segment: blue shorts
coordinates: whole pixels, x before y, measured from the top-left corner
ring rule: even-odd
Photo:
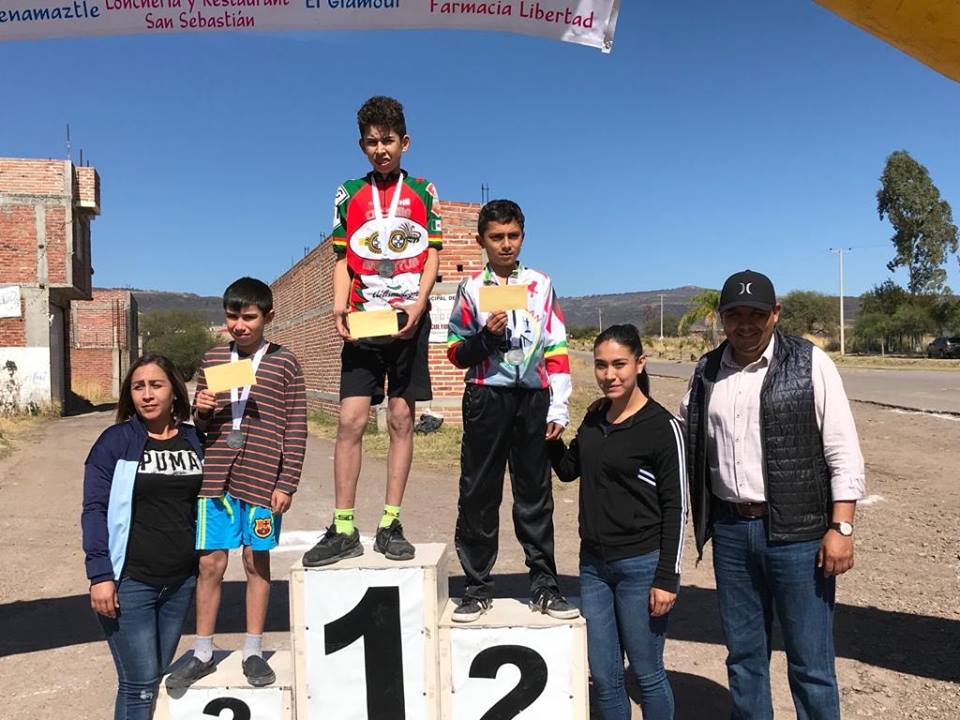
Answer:
[[[196,545],[197,550],[208,550],[231,549],[243,546],[248,546],[257,551],[269,551],[278,546],[281,527],[282,515],[273,513],[270,509],[248,503],[226,494],[217,498],[198,498],[197,540]]]

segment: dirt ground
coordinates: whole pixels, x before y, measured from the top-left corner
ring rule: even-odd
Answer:
[[[960,548],[960,422],[958,418],[904,413],[856,403],[854,409],[867,463],[869,499],[858,509],[856,567],[839,581],[836,633],[844,718],[952,719],[960,717]],[[115,684],[114,668],[88,604],[79,529],[82,464],[89,447],[111,418],[107,412],[50,421],[20,440],[21,448],[0,462],[0,529],[6,545],[0,578],[0,715],[8,720],[110,718]],[[666,656],[681,720],[727,718],[725,671],[709,550],[698,567],[690,538],[684,564],[683,587],[671,620]],[[328,521],[332,504],[332,443],[311,437],[303,483],[283,527],[288,540],[274,558],[275,589],[268,621],[268,645],[289,648],[286,571]],[[413,541],[452,542],[457,496],[457,469],[416,465],[404,505],[403,521]],[[576,484],[556,487],[557,558],[565,592],[577,596]],[[522,555],[512,533],[507,492],[502,517],[499,595],[522,596],[527,592]],[[243,627],[241,570],[233,557],[216,642],[220,648],[240,647]],[[362,530],[372,530],[382,503],[384,468],[382,460],[367,459],[361,480],[357,516]],[[779,644],[772,659],[774,700],[778,719],[795,717],[786,680],[784,655]],[[674,409],[685,386],[683,381],[654,378],[654,394],[667,408]],[[455,560],[451,566],[453,595],[463,584]],[[192,637],[186,634],[181,648],[189,647]]]

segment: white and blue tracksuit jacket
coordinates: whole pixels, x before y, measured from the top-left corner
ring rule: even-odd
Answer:
[[[123,569],[131,524],[134,486],[138,469],[148,438],[145,426],[139,417],[108,427],[100,436],[92,448],[85,462],[81,524],[87,578],[93,584],[108,580],[119,580]],[[202,460],[203,454],[203,442],[196,428],[188,424],[180,424],[179,429],[182,436]]]

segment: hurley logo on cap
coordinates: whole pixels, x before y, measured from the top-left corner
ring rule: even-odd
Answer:
[[[776,297],[772,282],[766,275],[749,270],[733,274],[725,282],[721,293],[718,311],[721,313],[728,309],[738,306],[744,306],[756,308],[767,311],[772,311],[776,305]]]

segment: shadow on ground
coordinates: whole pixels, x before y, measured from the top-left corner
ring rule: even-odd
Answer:
[[[909,675],[960,683],[960,668],[954,654],[960,645],[960,621],[884,610],[876,608],[837,605],[835,622],[837,655]],[[100,641],[103,636],[89,604],[89,595],[83,594],[63,597],[0,604],[0,657]],[[685,585],[670,619],[669,638],[722,645],[715,590]],[[217,633],[244,633],[244,582],[234,581],[224,583],[221,611]],[[271,632],[289,631],[288,586],[287,581],[275,581],[265,630]],[[496,577],[496,597],[524,597],[530,592],[526,574],[509,574]],[[577,579],[571,576],[561,576],[561,591],[570,596],[579,595]],[[461,575],[450,579],[450,596],[459,597],[463,591],[463,579]],[[678,683],[706,683],[705,679],[675,674]],[[702,687],[690,692],[712,697],[713,689]],[[184,633],[193,634],[194,625],[191,612]],[[782,649],[782,643],[775,637],[775,649]]]

